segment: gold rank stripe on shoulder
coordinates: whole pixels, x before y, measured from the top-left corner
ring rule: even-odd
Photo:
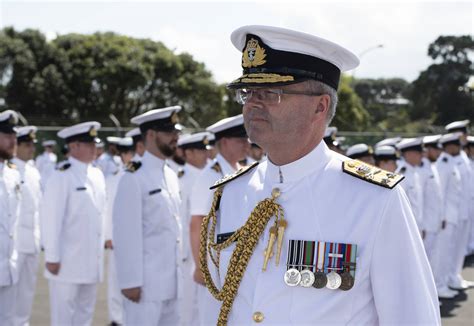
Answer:
[[[142,163],[138,161],[131,161],[127,164],[126,169],[126,171],[129,172],[135,172],[141,167]]]
[[[9,161],[8,160],[7,165],[8,167],[12,169],[17,169],[17,166],[13,163]]]
[[[220,187],[229,182],[245,174],[254,168],[260,163],[258,162],[254,162],[254,163],[248,166],[240,168],[240,169],[235,172],[235,173],[224,176],[223,178],[219,180],[212,186],[209,188],[212,190],[216,188]]]
[[[343,162],[342,168],[344,172],[351,175],[371,183],[387,188],[392,189],[400,182],[404,179],[404,176],[394,173],[389,172],[379,168],[368,164],[358,160],[349,160]]]
[[[64,164],[57,168],[57,170],[61,171],[65,171],[70,168],[71,164],[69,163],[64,163]]]
[[[213,170],[217,172],[218,173],[222,173],[222,170],[219,163],[217,162],[210,168]]]
[[[182,170],[179,170],[177,174],[178,178],[180,178],[184,176],[185,172],[185,171],[181,169]]]

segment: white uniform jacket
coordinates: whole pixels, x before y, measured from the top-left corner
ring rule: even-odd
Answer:
[[[71,157],[69,160],[70,166],[66,165],[60,170],[54,171],[46,185],[40,209],[41,230],[46,262],[60,262],[61,266],[58,275],[53,275],[46,270],[45,275],[48,279],[77,284],[89,284],[96,283],[102,280],[103,270],[103,257],[104,247],[103,222],[106,199],[104,176],[100,170],[90,164],[86,164]]]
[[[202,171],[197,178],[192,190],[191,205],[191,215],[207,215],[210,209],[212,202],[212,198],[213,192],[209,190],[209,186],[226,175],[234,173],[235,169],[230,165],[222,155],[217,154],[216,158],[209,163]]]
[[[121,169],[121,165],[120,158],[113,156],[109,153],[105,152],[97,159],[96,163],[97,167],[102,171],[105,177],[115,174]]]
[[[460,213],[461,202],[463,198],[462,193],[462,185],[461,176],[456,164],[453,159],[453,157],[445,152],[441,153],[441,154],[436,162],[436,167],[439,173],[441,183],[443,199],[443,219],[452,224],[457,225],[460,217],[461,211]]]
[[[431,233],[436,233],[441,230],[443,215],[443,200],[441,184],[439,174],[435,164],[424,158],[421,168],[420,174],[422,182],[423,194],[423,222],[422,229]]]
[[[142,300],[147,301],[168,300],[178,298],[181,255],[181,234],[179,222],[179,212],[180,202],[178,177],[162,160],[146,151],[141,162],[141,166],[134,172],[126,172],[120,179],[113,207],[113,236],[118,284],[120,289],[142,287]]]
[[[32,163],[23,161],[17,158],[12,159],[12,161],[17,167],[21,177],[22,191],[21,212],[17,223],[15,244],[18,252],[29,254],[34,254],[39,252],[40,246],[39,207],[42,195],[41,191],[40,175],[37,169]]]
[[[420,173],[420,168],[411,165],[405,161],[401,160],[396,172],[405,176],[405,178],[401,185],[405,191],[411,205],[414,216],[418,226],[419,230],[422,230],[423,222],[423,196],[422,179]]]
[[[218,213],[218,234],[227,234],[236,230],[243,225],[258,202],[271,197],[272,188],[280,188],[281,194],[277,201],[283,207],[288,226],[285,232],[280,266],[275,266],[274,258],[270,260],[266,271],[262,271],[265,248],[268,242],[269,229],[273,224],[273,218],[268,224],[249,262],[229,316],[229,325],[251,324],[256,312],[260,312],[258,317],[267,325],[435,325],[440,324],[439,306],[435,286],[419,233],[405,193],[399,185],[392,189],[383,188],[342,172],[342,162],[348,158],[331,151],[322,141],[312,152],[292,163],[279,167],[267,160],[249,172],[225,185]],[[287,286],[284,281],[288,251],[289,240],[320,241],[332,243],[357,245],[355,280],[354,287],[348,291]],[[230,258],[235,247],[235,243],[220,253],[220,281],[217,285],[222,285]]]
[[[35,164],[41,176],[42,187],[43,186],[44,187],[49,177],[55,169],[57,161],[57,155],[54,153],[43,152],[43,153],[39,155],[36,159]]]
[[[10,286],[18,281],[17,258],[17,252],[15,248],[14,238],[15,228],[20,211],[21,189],[21,183],[20,174],[16,168],[10,167],[8,163],[0,163],[0,286]]]

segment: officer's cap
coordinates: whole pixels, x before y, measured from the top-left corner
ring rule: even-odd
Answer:
[[[423,151],[423,145],[422,147],[423,142],[423,138],[404,138],[396,145],[397,149],[398,149],[403,152],[410,151]]]
[[[444,146],[451,144],[460,145],[461,145],[461,140],[462,132],[456,132],[452,133],[445,134],[439,139],[439,143]]]
[[[388,145],[382,145],[384,146],[379,146],[374,149],[374,158],[379,161],[382,160],[392,160],[396,161],[398,158],[397,152],[395,147]]]
[[[474,146],[474,136],[468,136],[467,139],[467,146]]]
[[[31,142],[36,143],[37,141],[36,137],[37,127],[35,126],[23,126],[25,127],[21,127],[17,128],[17,135],[16,133],[18,143],[25,142]]]
[[[101,126],[100,122],[93,121],[85,122],[74,125],[63,129],[58,132],[58,137],[65,139],[66,143],[69,143],[75,141],[83,142],[87,143],[98,142],[97,133]]]
[[[181,110],[181,106],[173,106],[169,107],[151,110],[138,116],[132,118],[131,121],[134,124],[138,125],[143,134],[146,130],[150,129],[158,131],[169,132],[183,129],[178,123],[179,119],[177,113]]]
[[[127,152],[133,150],[133,145],[134,145],[132,137],[123,137],[122,139],[121,137],[117,143],[117,150],[120,152]]]
[[[106,137],[107,142],[110,144],[118,145],[119,143],[122,139],[121,137],[111,136],[107,136],[109,137]]]
[[[54,140],[44,140],[41,145],[44,147],[50,146],[54,146],[56,145],[56,141]]]
[[[210,149],[210,142],[214,136],[209,132],[199,132],[199,133],[184,135],[178,139],[178,146],[182,148],[183,149],[201,149],[203,150]]]
[[[124,135],[127,137],[131,137],[133,140],[134,145],[138,142],[142,140],[142,136],[141,133],[140,128],[137,127],[129,131]]]
[[[320,81],[335,89],[338,88],[341,72],[353,69],[359,65],[359,59],[350,51],[334,43],[319,37],[308,34],[287,29],[267,26],[251,25],[253,26],[244,26],[234,31],[231,35],[232,44],[242,53],[242,61],[243,75],[229,84],[228,88],[261,87],[267,87],[292,84],[308,80],[315,80]]]
[[[0,132],[7,134],[12,134],[16,133],[16,127],[18,123],[18,115],[15,111],[11,110],[6,110],[0,113]]]
[[[452,122],[445,126],[445,129],[450,133],[458,131],[463,132],[467,132],[467,129],[470,123],[470,120],[466,119],[466,120]]]
[[[244,127],[244,122],[243,115],[241,114],[236,116],[223,119],[210,126],[206,128],[206,131],[213,133],[216,141],[220,140],[220,139],[225,137],[232,138],[248,138],[246,131]]]
[[[390,138],[387,138],[380,141],[375,144],[375,147],[385,146],[389,146],[396,147],[396,144],[400,142],[403,139],[400,137],[394,137]]]
[[[373,154],[373,149],[369,146],[368,145],[363,143],[359,143],[349,147],[346,153],[347,156],[353,159],[357,159],[365,156],[369,156]]]
[[[441,137],[441,135],[431,135],[423,137],[423,144],[425,147],[440,148],[441,148],[439,141]]]

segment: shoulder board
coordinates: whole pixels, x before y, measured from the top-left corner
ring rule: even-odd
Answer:
[[[64,171],[70,168],[71,166],[71,164],[70,163],[66,163],[62,165],[57,168],[57,170],[62,171]]]
[[[13,163],[9,161],[8,160],[7,165],[8,167],[12,169],[17,169],[17,166]]]
[[[399,171],[399,173],[404,174],[406,172],[406,168],[404,165]]]
[[[399,174],[389,172],[384,170],[365,163],[358,160],[349,160],[343,162],[342,168],[344,172],[351,175],[371,183],[387,188],[391,189],[395,187],[398,183],[402,181],[405,177]]]
[[[180,178],[184,176],[185,172],[183,169],[180,169],[177,174],[178,178]]]
[[[447,157],[443,157],[442,161],[444,162],[448,162],[448,158]]]
[[[222,170],[219,163],[217,161],[216,163],[212,165],[211,169],[217,172],[218,173],[222,173]]]
[[[132,172],[132,173],[137,171],[142,165],[143,164],[139,161],[130,161],[126,166],[126,171],[128,172]]]
[[[241,168],[232,174],[230,174],[219,180],[212,186],[209,188],[212,190],[216,188],[220,187],[237,178],[245,174],[254,168],[260,163],[258,162],[254,162],[254,163],[248,166],[244,167]]]

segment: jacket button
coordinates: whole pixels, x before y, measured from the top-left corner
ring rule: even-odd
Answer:
[[[260,323],[264,320],[264,316],[262,312],[258,312],[258,311],[253,314],[253,318],[254,322],[259,323]]]

